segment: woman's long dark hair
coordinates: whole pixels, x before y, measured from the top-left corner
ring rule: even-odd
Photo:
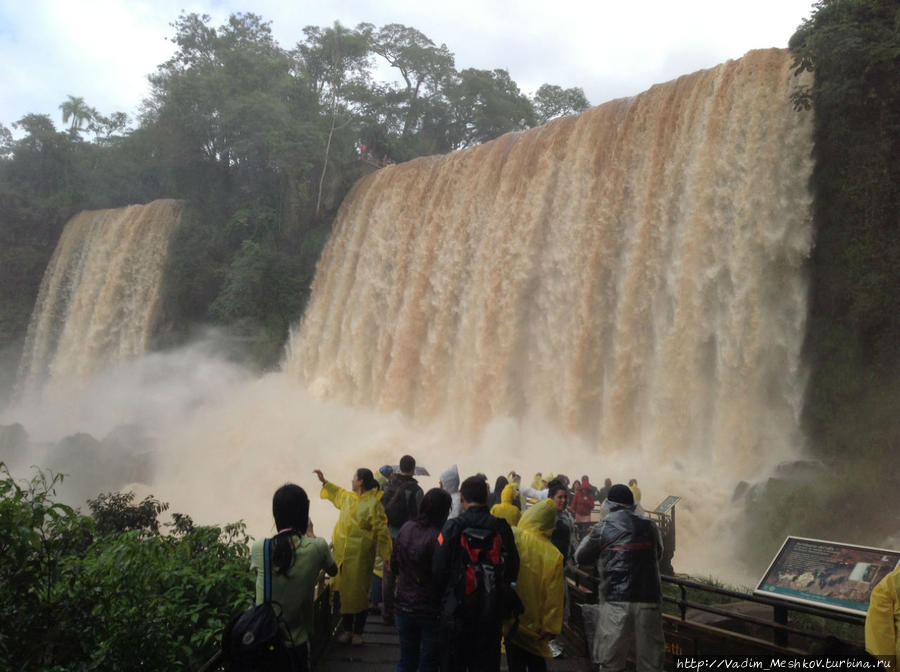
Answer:
[[[271,558],[275,573],[284,574],[294,564],[295,558],[294,546],[291,540],[292,535],[304,536],[308,525],[309,501],[308,496],[302,488],[294,484],[289,483],[280,487],[273,496],[272,508],[276,527],[278,533],[273,537]]]
[[[507,478],[501,475],[496,479],[494,487],[490,497],[489,506],[492,506],[501,503],[501,495],[504,488],[509,482]]]
[[[431,488],[424,496],[419,506],[418,513],[416,520],[430,527],[434,527],[441,529],[448,518],[452,502],[450,494],[446,491],[440,488]]]
[[[375,479],[372,471],[367,468],[358,468],[356,474],[356,478],[362,482],[362,488],[364,492],[379,487],[378,483]]]

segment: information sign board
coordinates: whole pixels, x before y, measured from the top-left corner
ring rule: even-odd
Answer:
[[[879,581],[900,563],[900,551],[853,545],[828,541],[788,536],[753,593],[858,614],[866,614],[870,592]]]
[[[653,511],[654,513],[663,514],[667,514],[682,497],[674,496],[669,495],[663,501],[659,503]]]

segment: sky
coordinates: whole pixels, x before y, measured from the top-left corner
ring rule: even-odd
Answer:
[[[303,37],[302,28],[307,25],[328,26],[337,21],[350,28],[364,21],[379,27],[392,22],[414,27],[455,54],[456,68],[507,69],[524,94],[531,95],[543,83],[582,88],[592,105],[640,93],[653,85],[739,57],[751,49],[786,46],[791,35],[812,10],[812,0],[682,0],[601,0],[557,2],[529,0],[177,0],[0,0],[0,122],[8,127],[27,113],[47,114],[62,128],[60,105],[69,95],[79,96],[104,115],[123,110],[133,118],[149,91],[147,77],[174,52],[172,24],[182,11],[211,15],[214,27],[223,24],[233,12],[254,12],[270,22],[277,42],[289,50]]]

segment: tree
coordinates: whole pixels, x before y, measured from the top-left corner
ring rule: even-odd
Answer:
[[[102,493],[95,498],[87,500],[94,522],[97,533],[101,535],[112,534],[120,534],[127,531],[136,530],[142,531],[148,534],[159,534],[159,526],[158,516],[168,508],[168,504],[160,502],[151,496],[147,496],[137,505],[132,504],[135,498],[134,492],[116,492],[114,493]]]
[[[0,122],[0,160],[4,159],[8,159],[12,156],[13,146],[13,136],[11,131],[4,125]]]
[[[521,92],[506,70],[496,69],[491,71],[469,68],[459,73],[459,79],[454,87],[452,97],[455,109],[456,145],[462,147],[491,140],[507,132],[524,130],[535,125],[535,113],[530,101]]]
[[[10,171],[10,182],[41,199],[56,201],[67,210],[62,214],[66,217],[73,213],[71,208],[80,200],[76,187],[79,176],[72,169],[74,150],[73,135],[58,132],[48,115],[28,114],[12,125],[16,128],[25,131],[25,136],[13,144],[13,161],[16,171]]]
[[[161,152],[162,168],[175,195],[205,200],[211,197],[231,200],[251,192],[268,204],[277,205],[285,185],[282,179],[284,172],[290,173],[292,166],[283,164],[294,155],[281,150],[286,146],[304,143],[302,124],[298,123],[308,109],[309,99],[291,76],[292,60],[274,41],[270,25],[253,14],[232,14],[227,24],[217,29],[208,26],[209,17],[183,13],[175,25],[178,51],[150,77],[153,92],[144,109],[143,123],[154,128]],[[227,200],[223,205],[227,213],[229,204]]]
[[[578,114],[589,108],[590,104],[581,88],[577,87],[565,89],[559,86],[544,83],[536,92],[533,98],[537,124],[539,125],[558,117],[571,114]]]
[[[399,82],[373,83],[357,97],[357,109],[362,118],[362,138],[377,156],[387,155],[393,160],[404,160],[425,154],[450,151],[453,147],[449,137],[451,111],[448,94],[456,76],[453,55],[445,45],[437,45],[418,30],[399,24],[388,24],[376,30],[371,24],[362,23],[356,29],[368,38],[370,51],[401,77]]]
[[[126,131],[129,123],[129,118],[127,114],[123,112],[114,112],[109,117],[96,112],[89,121],[87,126],[87,130],[94,134],[94,141],[98,144],[106,144],[111,142],[113,137]]]
[[[59,105],[59,108],[62,112],[62,117],[63,123],[67,123],[71,120],[69,132],[73,137],[78,136],[81,130],[83,125],[89,122],[97,116],[97,111],[87,105],[82,97],[77,97],[69,95],[68,100]]]
[[[305,37],[304,41],[297,44],[292,54],[300,77],[316,96],[321,106],[330,108],[332,96],[341,97],[346,86],[352,83],[367,83],[370,77],[370,61],[368,36],[358,30],[351,30],[336,22],[331,27],[323,28],[307,25],[303,30]],[[352,101],[343,98],[342,103],[349,106]]]
[[[344,92],[355,84],[357,91],[364,87],[364,82],[368,77],[369,63],[367,35],[346,29],[337,21],[331,28],[323,29],[312,26],[305,27],[306,42],[298,44],[295,54],[302,71],[306,74],[308,84],[321,103],[328,111],[329,126],[317,191],[315,211],[317,217],[321,212],[323,190],[333,142],[336,130],[349,124],[351,119],[349,101]]]

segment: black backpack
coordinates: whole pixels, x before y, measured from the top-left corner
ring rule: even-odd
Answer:
[[[505,559],[502,550],[502,538],[497,531],[483,528],[467,527],[461,531],[459,539],[460,548],[458,565],[453,574],[453,599],[448,602],[448,616],[462,620],[471,626],[495,627],[504,616],[504,588],[503,584]]]
[[[396,528],[402,527],[404,523],[416,517],[418,513],[418,506],[416,501],[417,483],[414,479],[405,479],[394,487],[387,489],[382,500],[389,526]]]
[[[267,672],[273,670],[290,669],[290,660],[286,642],[290,637],[290,632],[280,615],[280,604],[271,600],[271,579],[270,550],[271,538],[264,541],[264,603],[235,614],[224,630],[222,643],[223,657],[226,669],[235,672]]]

